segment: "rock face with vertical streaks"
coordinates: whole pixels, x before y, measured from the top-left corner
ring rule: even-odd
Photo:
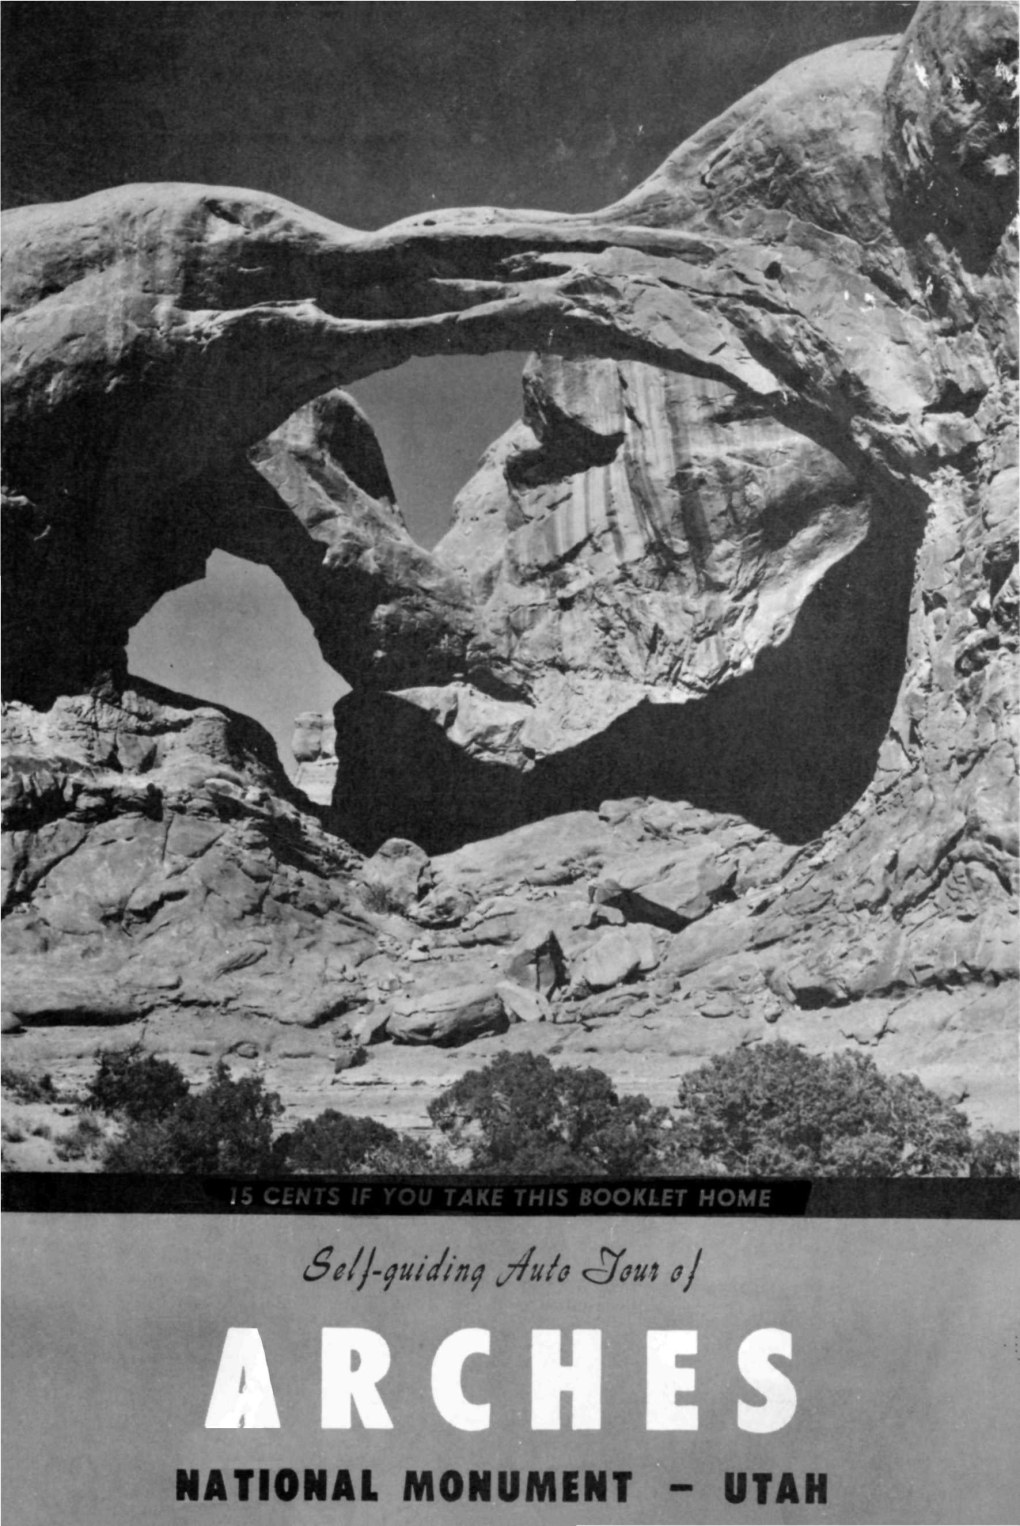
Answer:
[[[763,648],[782,645],[811,590],[866,537],[874,503],[866,485],[831,452],[776,420],[771,412],[718,381],[672,373],[638,362],[535,360],[524,377],[524,424],[507,434],[457,501],[455,524],[436,553],[469,579],[490,639],[528,674],[529,698],[553,718],[542,751],[559,751],[593,735],[645,693],[662,704],[703,696],[748,669]]]

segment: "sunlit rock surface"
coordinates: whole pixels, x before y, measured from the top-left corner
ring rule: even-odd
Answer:
[[[515,1043],[597,1058],[625,1083],[656,1092],[707,1054],[782,1033],[816,1049],[864,1043],[890,1068],[917,1070],[986,1121],[1015,1124],[1017,480],[1016,411],[1016,16],[1011,6],[922,5],[903,38],[870,39],[798,61],[700,131],[622,202],[583,217],[485,208],[432,213],[365,235],[255,192],[188,186],[132,186],[9,215],[5,243],[5,680],[9,783],[6,995],[20,1055],[86,1054],[115,1023],[167,1053],[240,1053],[290,1074],[291,1099],[312,1110],[337,1042],[371,1043],[370,1064],[404,1074],[387,1038],[461,1045],[469,1059]],[[199,576],[216,547],[272,566],[310,620],[326,658],[354,686],[331,718],[301,717],[297,793],[254,723],[130,679],[123,654],[129,630],[164,592]],[[372,428],[340,387],[412,355],[528,348],[520,422],[490,448],[432,554],[407,535]],[[390,839],[417,844],[415,883],[396,911],[360,863]],[[564,966],[537,1006],[516,953],[554,939]]]
[[[335,729],[331,715],[324,715],[318,712],[305,712],[297,717],[291,747],[296,763],[293,783],[314,802],[321,805],[328,805],[332,799],[336,776]]]

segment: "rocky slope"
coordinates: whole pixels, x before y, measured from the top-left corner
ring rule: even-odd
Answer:
[[[814,1048],[858,1043],[962,1099],[976,1120],[1014,1127],[1016,946],[1016,16],[1009,5],[922,5],[905,36],[842,46],[794,64],[698,133],[623,201],[587,217],[484,209],[432,213],[366,236],[253,192],[181,186],[130,187],[9,215],[5,252],[7,841],[5,1006],[17,1061],[74,1071],[111,1033],[181,1056],[229,1052],[268,1069],[293,1107],[316,1112],[340,1085],[346,1106],[418,1124],[434,1087],[508,1043],[582,1056],[666,1101],[677,1074],[710,1052],[784,1033]],[[290,788],[254,723],[129,679],[123,654],[129,629],[164,591],[195,578],[216,546],[271,565],[309,617],[326,657],[354,687],[336,708],[337,783],[328,809]],[[531,347],[520,423],[489,450],[433,554],[407,536],[371,427],[338,386],[411,355]],[[327,721],[304,718],[302,753],[322,792]]]

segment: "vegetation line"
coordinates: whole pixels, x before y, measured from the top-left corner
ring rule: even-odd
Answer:
[[[132,1049],[104,1053],[82,1098],[78,1123],[54,1143],[62,1160],[93,1160],[103,1171],[208,1175],[497,1173],[501,1175],[835,1177],[1017,1177],[1019,1134],[990,1130],[974,1136],[964,1115],[913,1076],[881,1074],[872,1059],[852,1049],[822,1058],[779,1040],[713,1058],[681,1079],[675,1108],[652,1105],[645,1096],[619,1097],[609,1076],[594,1068],[554,1067],[544,1055],[505,1054],[460,1078],[428,1106],[436,1140],[422,1142],[370,1118],[356,1118],[331,1109],[280,1132],[282,1103],[257,1074],[234,1079],[224,1061],[215,1066],[205,1087],[194,1092],[176,1064]],[[55,1096],[50,1078],[7,1071],[3,1087],[23,1102]]]

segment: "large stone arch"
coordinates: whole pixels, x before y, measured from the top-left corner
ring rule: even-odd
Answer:
[[[13,569],[6,662],[8,692],[23,697],[86,685],[116,662],[126,615],[173,584],[173,562],[218,535],[234,504],[261,498],[245,458],[292,414],[331,388],[416,355],[512,348],[633,361],[718,381],[776,414],[794,407],[838,440],[837,452],[856,451],[854,418],[823,415],[824,392],[843,389],[843,379],[793,353],[818,339],[792,310],[787,332],[776,332],[777,286],[767,253],[775,238],[747,237],[713,216],[713,197],[688,176],[670,216],[657,193],[586,218],[471,210],[414,219],[377,235],[362,235],[275,199],[249,192],[181,185],[124,187],[60,207],[25,208],[9,216],[5,260],[8,557]],[[414,605],[410,641],[401,644],[399,618],[385,641],[347,641],[344,659],[355,678],[380,665],[381,684],[441,681],[468,662],[463,591],[441,569],[413,556],[409,581],[376,592],[378,603]],[[367,525],[368,553],[349,523],[331,560],[341,563],[354,626],[377,560],[406,560],[410,550],[391,525]],[[847,49],[832,65],[842,86],[866,59],[873,106],[894,51]],[[810,272],[816,256],[784,225],[787,262]],[[815,374],[795,399],[788,378],[806,364]],[[881,453],[901,444],[872,419]],[[742,131],[741,108],[734,108],[731,135]],[[862,104],[856,81],[847,113]],[[419,640],[417,618],[426,618],[427,641]],[[832,246],[837,267],[848,253]]]
[[[10,567],[5,692],[26,699],[86,688],[99,672],[115,671],[127,626],[219,540],[259,542],[314,623],[326,656],[357,684],[401,688],[469,676],[525,694],[541,659],[507,651],[463,574],[472,556],[428,558],[389,513],[378,461],[362,485],[369,436],[336,401],[285,422],[331,389],[413,356],[513,348],[561,358],[532,389],[532,455],[517,449],[518,487],[602,467],[635,410],[619,381],[629,367],[647,368],[663,396],[644,409],[644,424],[685,410],[669,377],[691,378],[734,399],[725,408],[810,439],[856,477],[861,498],[877,487],[914,513],[910,484],[967,445],[968,423],[951,399],[977,399],[1004,330],[962,286],[953,300],[974,310],[969,344],[934,347],[914,298],[922,226],[901,244],[889,209],[914,193],[900,119],[913,108],[908,69],[889,70],[902,50],[898,39],[873,39],[796,63],[697,135],[630,197],[589,217],[479,209],[431,214],[367,236],[258,193],[182,185],[123,187],[59,207],[26,208],[9,215],[5,257],[7,556]],[[275,475],[294,486],[316,431],[334,496],[331,514],[303,527],[323,572],[308,574],[309,556],[262,486]],[[999,43],[972,25],[960,33],[994,112],[1002,105],[978,64]],[[657,568],[671,559],[663,524],[639,527]],[[790,160],[809,150],[828,164],[824,192]],[[786,155],[781,205],[758,160]],[[1001,223],[1001,177],[990,176],[995,218]],[[810,578],[785,598],[795,604],[814,586]]]

